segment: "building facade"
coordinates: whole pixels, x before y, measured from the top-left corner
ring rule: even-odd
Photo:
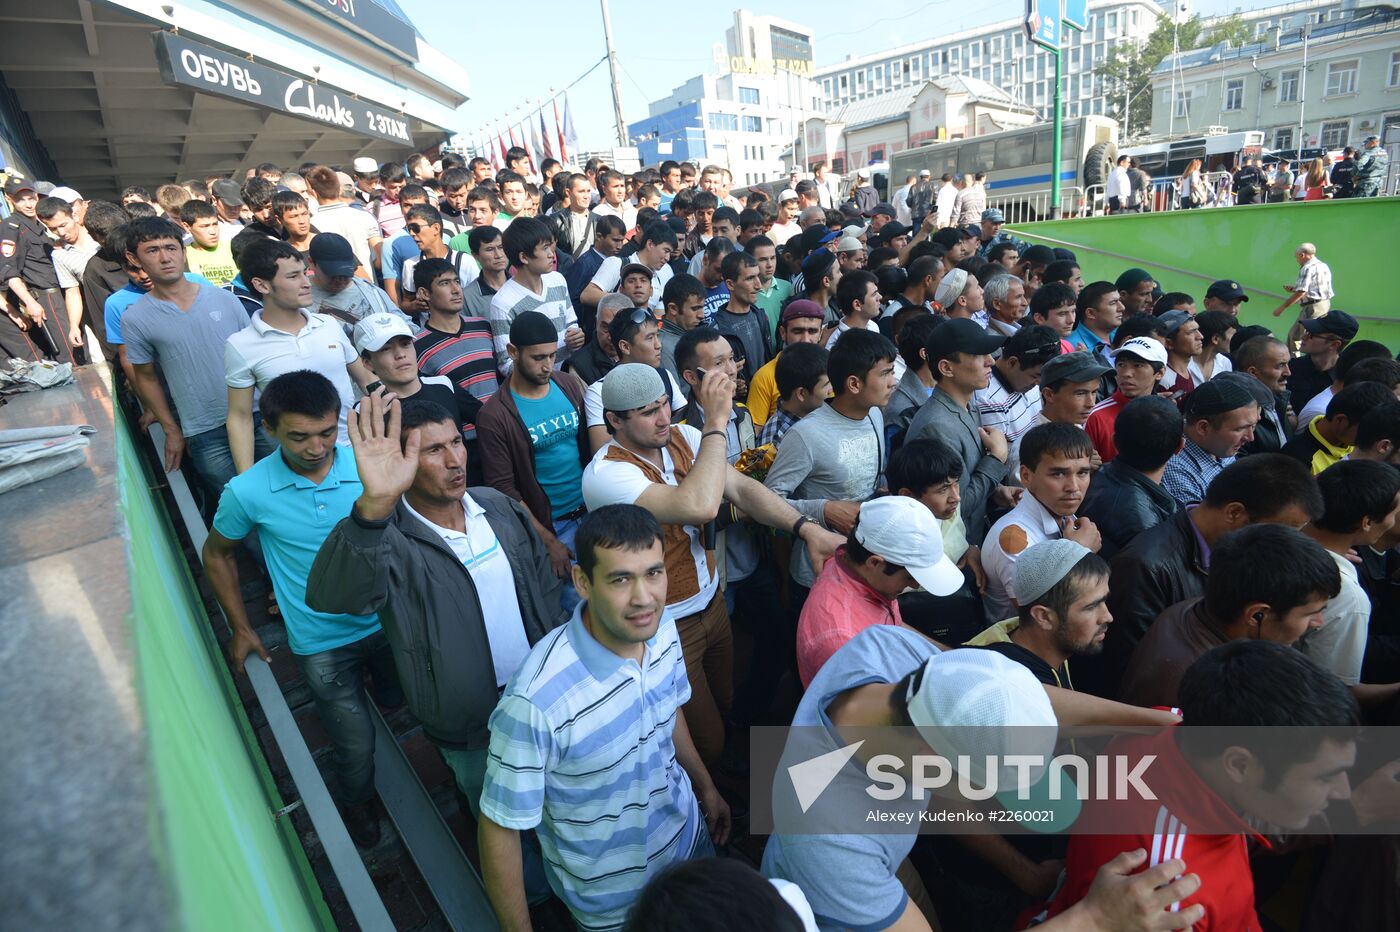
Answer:
[[[628,134],[644,165],[669,159],[719,165],[731,170],[734,186],[745,186],[773,176],[783,170],[782,153],[794,145],[806,120],[817,114],[816,86],[810,76],[812,72],[812,29],[792,22],[738,10],[724,44],[714,47],[717,72],[697,75],[650,105],[648,117],[630,124]]]
[[[1315,12],[1289,32],[1274,24],[1263,29],[1261,42],[1238,48],[1223,47],[1194,50],[1164,60],[1152,77],[1152,129],[1155,134],[1199,132],[1212,125],[1234,130],[1263,129],[1266,146],[1276,149],[1319,146],[1330,150],[1360,143],[1365,136],[1376,133],[1389,143],[1400,141],[1400,9],[1387,5],[1351,8],[1320,20]]]
[[[977,79],[1004,90],[1018,104],[1031,108],[1041,120],[1050,120],[1054,91],[1054,64],[1051,56],[1026,39],[1024,18],[1018,17],[818,68],[815,77],[824,111],[830,115],[850,103],[895,94],[906,95],[932,78],[951,75]],[[1113,92],[1094,71],[1119,44],[1143,41],[1151,32],[1163,8],[1147,0],[1090,2],[1090,19],[1086,31],[1064,30],[1065,116],[1107,113],[1108,95]]]

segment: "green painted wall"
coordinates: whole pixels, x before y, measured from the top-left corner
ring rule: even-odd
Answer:
[[[274,821],[271,814],[282,805],[211,631],[199,595],[161,501],[150,491],[160,479],[148,475],[123,417],[117,416],[118,481],[128,532],[133,628],[151,766],[151,836],[179,911],[169,927],[206,932],[245,930],[330,930],[334,925],[289,819]]]
[[[1075,250],[1085,280],[1114,279],[1127,267],[1140,266],[1154,275],[1165,291],[1183,291],[1196,296],[1198,309],[1209,282],[1226,277],[1240,282],[1251,298],[1240,314],[1244,323],[1271,326],[1281,337],[1296,316],[1296,305],[1278,319],[1270,315],[1286,296],[1282,286],[1294,282],[1299,268],[1292,254],[1300,242],[1312,242],[1333,273],[1336,296],[1333,307],[1355,315],[1361,323],[1360,336],[1400,348],[1400,310],[1396,301],[1397,272],[1400,268],[1400,197],[1265,205],[1076,219],[1009,225],[1019,238]]]

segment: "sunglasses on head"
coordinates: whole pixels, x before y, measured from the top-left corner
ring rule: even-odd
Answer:
[[[650,309],[646,307],[638,307],[631,311],[628,318],[631,323],[638,324],[654,319],[653,315]]]

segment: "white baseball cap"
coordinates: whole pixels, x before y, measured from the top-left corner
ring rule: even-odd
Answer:
[[[368,157],[358,157],[353,160],[352,167],[355,173],[360,174],[376,174],[379,170],[379,165],[375,159]]]
[[[858,177],[863,178],[870,178],[870,173],[869,169],[865,168],[859,168],[856,173]]]
[[[865,502],[860,506],[859,519],[855,529],[855,539],[867,550],[892,564],[904,567],[922,588],[933,595],[946,596],[956,592],[965,582],[963,574],[944,553],[942,534],[932,512],[921,501],[903,496],[888,496]]]
[[[790,200],[794,200],[798,199],[798,195],[796,191],[789,188],[781,191],[778,196],[778,202],[782,203]]]
[[[906,700],[909,719],[922,737],[938,754],[957,764],[965,756],[968,769],[967,776],[979,786],[986,786],[994,774],[987,772],[987,757],[995,758],[997,787],[1002,791],[1017,784],[1017,770],[1007,762],[1011,755],[1037,755],[1047,764],[1053,754],[1059,726],[1046,691],[1028,668],[996,651],[978,648],[961,648],[934,654],[911,680]],[[1044,767],[1031,769],[1031,783],[1038,782],[1044,771]]]
[[[919,177],[931,177],[931,171],[928,169],[923,169],[918,172]]]
[[[376,352],[383,348],[392,338],[399,336],[413,337],[414,333],[406,320],[398,315],[387,313],[380,313],[362,319],[355,325],[353,333],[353,344],[358,352]]]
[[[83,199],[80,193],[70,187],[64,186],[58,186],[51,191],[49,196],[54,197],[58,197],[71,204]]]
[[[1119,354],[1128,353],[1150,363],[1165,367],[1168,361],[1166,347],[1159,341],[1149,337],[1136,337],[1125,341],[1113,354],[1115,362]]]

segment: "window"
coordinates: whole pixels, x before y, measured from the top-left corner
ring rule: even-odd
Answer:
[[[1288,127],[1286,128],[1279,128],[1274,130],[1274,141],[1273,148],[1278,149],[1285,150],[1293,148],[1294,128]]]
[[[1299,70],[1280,71],[1278,84],[1279,90],[1278,103],[1287,103],[1298,102],[1299,96],[1300,74]]]
[[[1256,23],[1255,32],[1255,38],[1263,38],[1267,33],[1269,25],[1267,21]]]
[[[762,119],[757,116],[744,116],[742,119],[742,128],[744,132],[759,133],[763,132]]]
[[[848,75],[839,75],[839,87],[841,95],[847,94],[849,89],[848,82]]]
[[[1349,133],[1349,121],[1330,121],[1322,123],[1320,131],[1320,145],[1325,149],[1335,149],[1345,147]]]
[[[1387,82],[1387,87],[1393,87],[1400,86],[1400,52],[1392,52],[1390,57]]]
[[[1034,163],[1034,152],[1035,132],[1026,131],[997,141],[995,151],[995,164],[998,169],[1018,169]]]
[[[1190,103],[1192,96],[1191,91],[1186,89],[1177,90],[1174,111],[1175,118],[1187,118],[1190,114]]]
[[[1117,35],[1118,20],[1118,16],[1117,12],[1111,12],[1106,14],[1106,31],[1109,36]]]
[[[1226,82],[1223,109],[1228,111],[1243,110],[1244,89],[1245,83],[1244,79],[1231,79]]]
[[[1329,63],[1326,76],[1325,95],[1329,97],[1342,95],[1353,94],[1357,92],[1357,81],[1358,59],[1353,59]]]
[[[738,116],[734,114],[722,113],[710,113],[708,117],[708,128],[715,130],[722,130],[736,131],[738,128]]]
[[[759,90],[755,88],[743,87],[738,88],[739,94],[739,102],[743,104],[760,104],[760,99]]]
[[[872,146],[869,151],[868,155],[868,159],[873,162],[883,161],[885,158],[885,151],[883,146]]]

